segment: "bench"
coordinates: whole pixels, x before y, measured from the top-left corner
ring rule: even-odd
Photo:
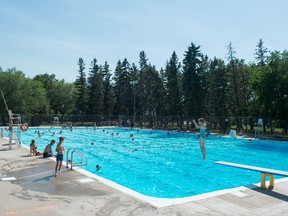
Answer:
[[[261,188],[266,189],[266,177],[269,176],[270,178],[269,188],[270,187],[274,187],[274,175],[284,176],[286,177],[288,176],[288,172],[284,171],[277,170],[265,168],[253,166],[246,165],[234,163],[222,161],[216,161],[215,164],[218,164],[243,169],[254,171],[257,171],[261,173]]]

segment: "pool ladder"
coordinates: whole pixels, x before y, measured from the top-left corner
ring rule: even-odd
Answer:
[[[86,166],[87,169],[87,160],[85,156],[78,150],[73,148],[69,148],[71,149],[68,149],[66,157],[66,168],[69,168],[69,164],[71,164],[71,171],[73,167],[74,166]],[[73,156],[75,152],[80,158],[81,159],[80,162],[74,163],[73,162]],[[71,153],[69,156],[70,151]],[[70,160],[69,158],[70,155]]]

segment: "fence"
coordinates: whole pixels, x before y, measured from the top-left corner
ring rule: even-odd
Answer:
[[[127,116],[121,115],[115,116],[93,115],[55,115],[25,114],[21,114],[21,123],[27,123],[31,126],[52,126],[50,125],[67,126],[104,126],[131,127],[148,128],[185,131],[196,130],[192,122],[193,118],[192,116],[135,116],[135,122],[133,116]],[[212,132],[222,133],[226,134],[232,129],[238,132],[242,130],[247,133],[253,133],[255,125],[259,118],[257,117],[224,117],[208,116],[204,118],[209,122],[208,129]],[[271,134],[275,132],[282,133],[287,133],[287,122],[275,119],[263,118],[263,131]],[[8,126],[9,122],[9,118],[8,114],[2,113],[0,117],[0,125],[4,126]]]

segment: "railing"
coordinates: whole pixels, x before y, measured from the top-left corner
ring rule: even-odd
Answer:
[[[78,150],[73,148],[69,148],[71,149],[68,149],[66,157],[66,167],[69,168],[69,164],[71,164],[71,171],[73,168],[73,166],[86,166],[87,169],[87,160],[85,156]],[[73,156],[75,152],[79,157],[80,158],[80,162],[73,162]],[[69,156],[70,151],[71,153]],[[69,158],[70,155],[70,160]]]

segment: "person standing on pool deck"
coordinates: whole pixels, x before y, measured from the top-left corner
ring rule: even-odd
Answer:
[[[65,150],[64,147],[63,140],[64,142],[64,137],[62,136],[60,137],[59,138],[59,143],[57,144],[56,151],[57,152],[56,159],[55,174],[55,176],[56,178],[58,173],[59,175],[61,170],[63,159],[63,155]]]
[[[198,119],[198,125],[194,119],[193,118],[193,122],[196,128],[199,129],[200,129],[200,134],[199,139],[201,151],[202,151],[203,159],[204,161],[206,158],[206,150],[205,146],[206,136],[206,126],[207,122],[202,118]]]

